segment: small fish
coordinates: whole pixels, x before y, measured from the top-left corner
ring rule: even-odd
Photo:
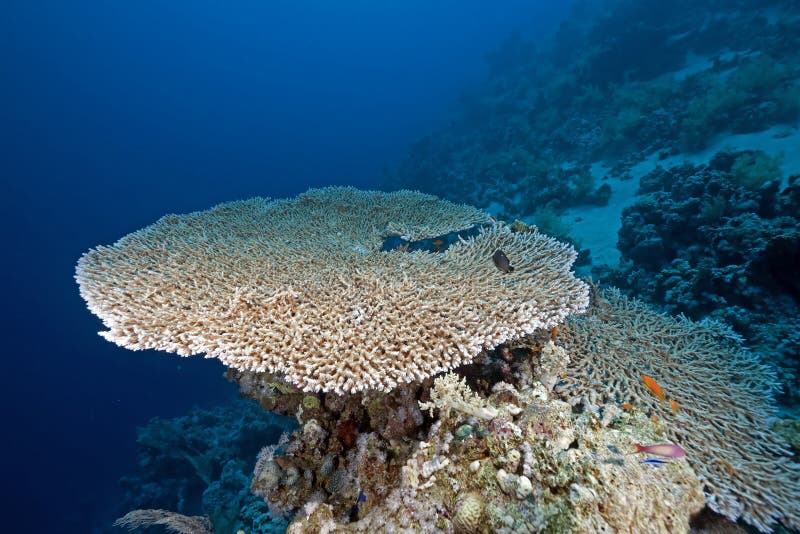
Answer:
[[[670,401],[669,401],[673,414],[677,414],[679,410],[679,408],[678,404],[674,399],[670,399]]]
[[[634,443],[633,445],[636,450],[633,454],[641,453],[641,452],[669,458],[680,458],[685,456],[687,452],[678,445],[666,443],[664,444],[657,444],[646,446]]]
[[[657,458],[647,458],[640,463],[644,464],[658,466],[664,465],[667,461]]]
[[[501,249],[497,249],[493,254],[492,259],[496,267],[504,273],[508,273],[513,272],[514,268],[510,265],[510,261],[506,255]]]
[[[558,330],[557,326],[554,326],[551,331],[550,335],[551,339],[551,341],[555,342],[558,334]]]
[[[366,502],[366,497],[362,490],[360,491],[355,504],[351,508],[350,512],[349,517],[351,521],[357,521],[360,516],[360,509],[359,504]]]
[[[634,409],[634,405],[630,403],[623,403],[621,406],[622,409],[626,411],[630,411]]]
[[[660,385],[652,377],[642,374],[642,380],[645,385],[662,403],[665,399],[665,395]]]
[[[441,239],[437,239],[435,240],[434,240],[430,243],[435,247],[441,247],[444,243],[445,242]]]
[[[623,466],[625,465],[624,460],[623,460],[619,458],[606,458],[603,463],[611,464],[619,466]]]
[[[613,453],[619,455],[621,455],[621,453],[618,448],[614,445],[607,445],[607,449]]]
[[[731,464],[724,460],[720,460],[721,465],[725,468],[729,475],[733,476],[735,473],[735,471]]]

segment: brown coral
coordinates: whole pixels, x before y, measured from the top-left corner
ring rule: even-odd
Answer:
[[[312,190],[294,199],[275,201],[257,199],[223,204],[206,211],[169,216],[114,243],[88,251],[79,261],[75,276],[89,308],[109,329],[100,335],[129,349],[158,349],[186,356],[203,353],[239,370],[278,373],[305,391],[352,392],[371,389],[384,391],[468,363],[483,350],[542,328],[550,328],[569,314],[582,311],[588,303],[588,290],[569,270],[576,256],[573,248],[538,233],[514,233],[499,224],[484,228],[477,236],[455,244],[442,253],[381,251],[383,241],[389,234],[418,239],[466,229],[489,220],[481,211],[414,192],[379,193],[343,188]],[[515,264],[514,273],[500,273],[491,262],[492,253],[501,247]]]

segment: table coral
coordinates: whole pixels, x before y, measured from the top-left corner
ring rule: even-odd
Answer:
[[[110,341],[133,350],[158,349],[186,356],[204,353],[235,369],[281,374],[304,391],[352,392],[390,389],[468,363],[483,350],[542,328],[550,328],[570,314],[582,311],[588,303],[588,288],[569,271],[577,255],[572,248],[538,232],[514,233],[500,223],[482,227],[478,234],[453,244],[442,252],[383,250],[384,238],[422,239],[490,222],[486,213],[411,191],[388,193],[361,191],[349,188],[312,190],[294,199],[272,201],[256,199],[222,204],[206,211],[169,216],[108,246],[93,248],[79,260],[75,275],[83,298],[108,329],[100,334]],[[499,272],[490,258],[501,248],[516,266],[513,273]]]

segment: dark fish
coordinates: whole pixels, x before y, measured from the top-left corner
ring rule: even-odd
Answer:
[[[360,510],[359,503],[366,503],[366,495],[361,490],[355,504],[351,508],[349,516],[351,521],[357,521],[359,518]]]
[[[501,249],[497,249],[494,253],[492,257],[494,263],[496,267],[504,273],[508,273],[513,272],[514,268],[510,264],[509,260],[505,253]]]
[[[664,464],[668,462],[667,461],[657,458],[647,458],[640,463],[645,464],[657,466],[665,465]]]
[[[607,445],[607,449],[613,453],[619,455],[621,455],[621,453],[618,448],[614,445]]]

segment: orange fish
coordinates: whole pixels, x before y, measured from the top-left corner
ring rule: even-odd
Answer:
[[[669,401],[673,414],[677,414],[679,410],[679,408],[678,404],[674,399],[670,399],[670,401]]]
[[[558,334],[558,330],[556,326],[554,326],[551,331],[550,336],[552,341],[555,342]]]
[[[734,469],[728,462],[724,460],[719,460],[722,465],[731,476],[735,474],[735,470]]]
[[[437,239],[433,241],[432,242],[431,244],[435,247],[439,247],[443,245],[444,241],[441,239]]]
[[[629,411],[633,409],[634,407],[634,405],[630,403],[625,403],[620,406],[624,409],[624,410]]]
[[[646,387],[661,401],[665,401],[665,396],[663,391],[661,387],[652,377],[642,374],[642,380]]]

